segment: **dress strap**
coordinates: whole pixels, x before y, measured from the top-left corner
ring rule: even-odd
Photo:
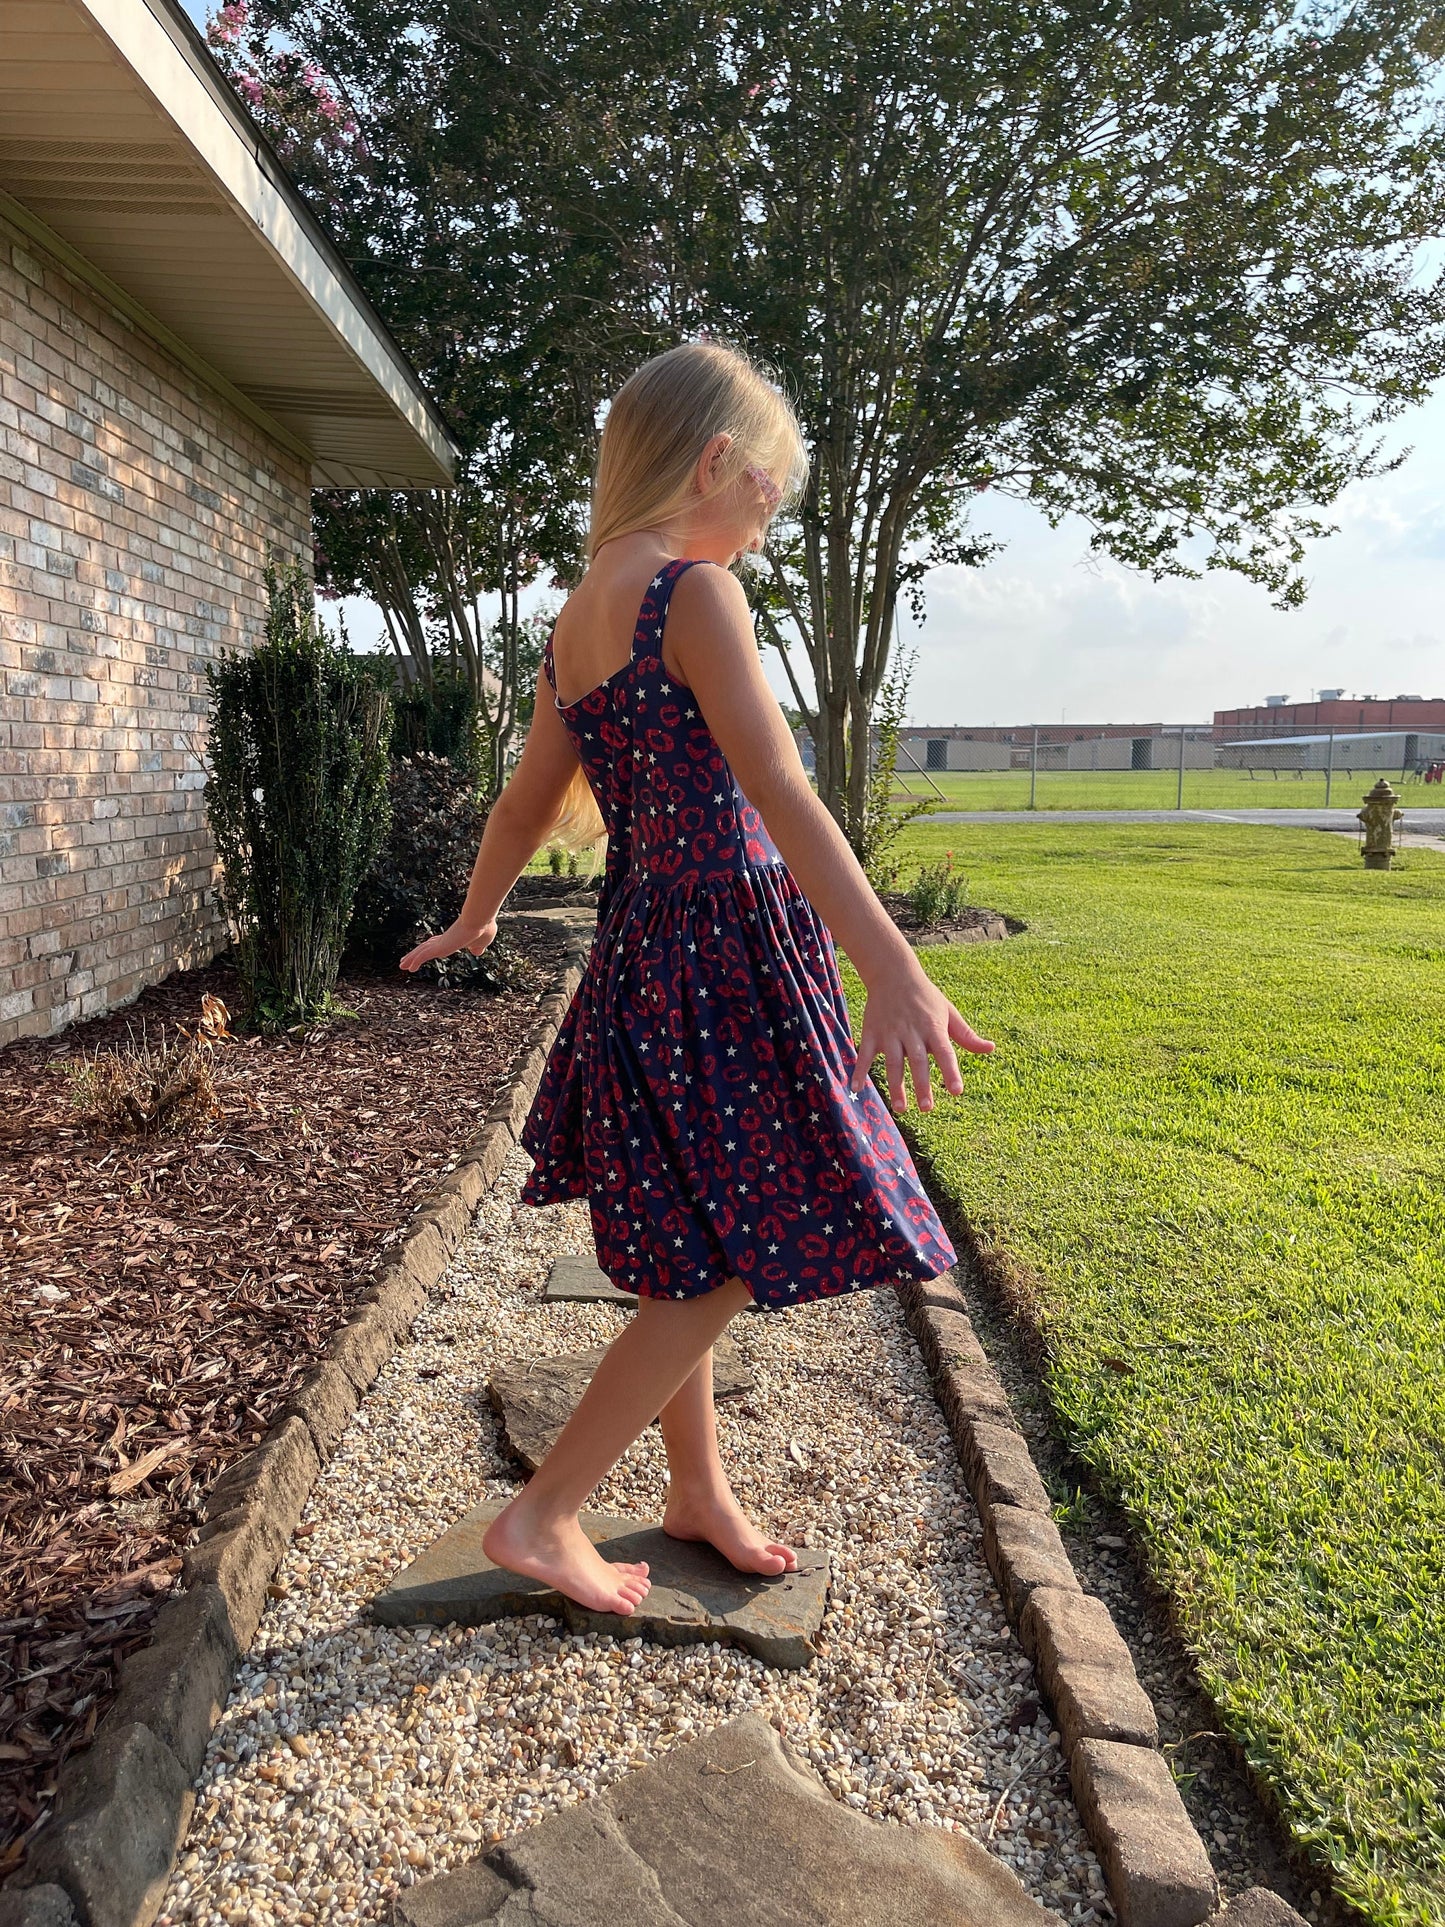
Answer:
[[[545,643],[542,658],[542,667],[547,680],[552,689],[555,699],[556,689],[553,650],[553,641],[556,625],[554,620],[549,629]]]
[[[652,579],[644,596],[635,630],[632,654],[633,660],[652,657],[660,658],[662,634],[671,595],[678,579],[690,568],[706,558],[674,558]]]

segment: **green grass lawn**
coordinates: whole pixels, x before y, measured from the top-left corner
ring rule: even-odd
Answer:
[[[1035,806],[1049,810],[1173,809],[1177,800],[1177,771],[1053,771],[1039,770]],[[1183,804],[1187,809],[1322,808],[1327,787],[1323,772],[1282,772],[1277,778],[1268,771],[1185,770]],[[899,770],[900,790],[915,796],[934,796],[933,783],[944,793],[938,807],[973,810],[1020,810],[1029,807],[1030,771],[920,773],[906,767]],[[1333,774],[1330,806],[1356,809],[1378,772],[1346,771],[1341,763]],[[1409,805],[1445,807],[1445,789],[1404,778],[1398,769],[1384,772]]]
[[[1414,850],[1392,874],[1366,874],[1348,841],[1305,831],[1177,826],[1001,825],[985,834],[956,825],[914,829],[904,867],[952,847],[971,880],[971,898],[1028,920],[1029,932],[1004,944],[928,952],[929,970],[999,1050],[991,1062],[967,1065],[966,1094],[912,1124],[917,1145],[985,1243],[1004,1248],[1035,1280],[1054,1406],[1072,1444],[1129,1511],[1155,1573],[1171,1590],[1206,1683],[1253,1764],[1273,1783],[1296,1835],[1334,1868],[1338,1887],[1376,1923],[1445,1923],[1445,855]]]

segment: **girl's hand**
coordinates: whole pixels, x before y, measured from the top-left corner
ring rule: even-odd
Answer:
[[[914,977],[896,984],[876,985],[868,992],[858,1056],[850,1082],[850,1092],[860,1090],[877,1056],[883,1055],[890,1107],[897,1115],[906,1112],[908,1102],[902,1073],[905,1061],[911,1071],[915,1096],[921,1112],[933,1110],[929,1058],[936,1060],[945,1089],[954,1096],[962,1093],[963,1081],[953,1047],[955,1043],[975,1054],[988,1055],[996,1046],[973,1031],[958,1011],[919,969]]]
[[[497,936],[497,924],[494,920],[475,931],[468,931],[455,922],[439,935],[426,939],[399,960],[399,968],[414,973],[422,964],[464,949],[474,954],[481,954]]]

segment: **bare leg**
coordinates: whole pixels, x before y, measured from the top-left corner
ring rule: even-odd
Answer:
[[[483,1551],[499,1566],[543,1580],[591,1609],[629,1614],[649,1589],[646,1566],[606,1562],[582,1531],[577,1515],[589,1494],[696,1368],[730,1318],[749,1300],[746,1287],[736,1278],[700,1297],[682,1301],[641,1298],[637,1313],[607,1351],[579,1403],[540,1467],[484,1534]]]
[[[797,1558],[791,1548],[766,1538],[744,1513],[732,1491],[721,1462],[717,1439],[713,1389],[712,1355],[710,1350],[659,1414],[672,1478],[662,1526],[673,1538],[708,1541],[738,1569],[770,1576],[797,1569]]]

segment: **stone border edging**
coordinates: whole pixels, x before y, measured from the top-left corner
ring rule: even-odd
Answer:
[[[1105,1603],[1082,1591],[1052,1516],[1052,1507],[1001,1385],[974,1331],[962,1293],[948,1276],[899,1288],[906,1321],[918,1342],[980,1514],[986,1558],[1008,1615],[1053,1713],[1084,1826],[1105,1870],[1110,1899],[1122,1927],[1195,1927],[1216,1911],[1220,1895],[1212,1865],[1161,1753],[1155,1713]]]
[[[36,1836],[24,1864],[0,1892],[0,1927],[149,1927],[160,1905],[195,1803],[193,1784],[239,1663],[257,1631],[272,1582],[312,1489],[368,1388],[412,1324],[470,1225],[476,1206],[495,1183],[528,1113],[552,1042],[581,980],[594,921],[576,913],[519,912],[563,924],[572,932],[559,978],[539,1000],[537,1019],[513,1060],[505,1090],[453,1167],[416,1210],[399,1245],[260,1444],[227,1467],[209,1494],[199,1540],[182,1558],[185,1590],[166,1599],[157,1613],[152,1643],[121,1662],[119,1691],[88,1749],[70,1756],[62,1770],[53,1822]]]

